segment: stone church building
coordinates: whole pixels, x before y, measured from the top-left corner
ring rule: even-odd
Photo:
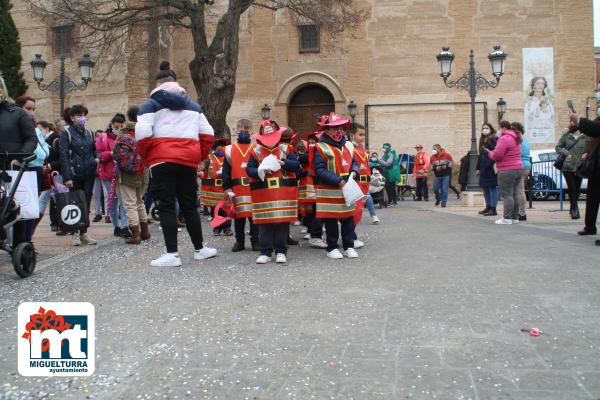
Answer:
[[[587,98],[593,96],[596,88],[592,0],[362,0],[371,13],[368,20],[349,34],[335,38],[335,46],[314,26],[296,26],[287,11],[252,8],[242,16],[236,96],[228,115],[228,122],[232,129],[239,118],[250,118],[256,125],[260,122],[262,106],[268,104],[272,118],[299,131],[314,130],[315,115],[332,111],[348,115],[347,105],[352,101],[357,105],[356,121],[367,124],[369,148],[379,150],[383,142],[390,142],[400,151],[413,151],[414,144],[421,143],[428,148],[439,142],[459,158],[470,149],[471,124],[468,91],[447,88],[441,78],[436,56],[444,46],[449,46],[456,56],[452,79],[457,79],[469,68],[469,50],[474,49],[477,69],[489,80],[493,77],[487,56],[497,44],[508,54],[505,73],[498,87],[481,91],[477,98],[477,130],[485,118],[497,126],[497,101],[502,97],[507,103],[506,119],[523,122],[525,105],[529,90],[525,83],[528,67],[524,68],[523,49],[551,48],[554,56],[544,62],[543,75],[552,89],[554,134],[556,141],[567,121],[566,100],[572,98],[578,111],[584,113]],[[94,79],[85,91],[70,93],[66,104],[84,102],[90,110],[91,129],[105,128],[112,115],[144,100],[153,84],[153,79],[161,59],[169,60],[181,83],[194,98],[195,94],[188,67],[192,54],[191,36],[186,30],[164,31],[151,27],[135,35],[131,56],[118,65],[108,76],[102,74],[104,60],[98,60]],[[28,62],[39,52],[48,63],[46,77],[52,79],[59,71],[55,47],[57,31],[34,20],[22,0],[14,0],[13,16],[19,29],[24,61],[23,68],[30,87],[30,95],[38,99],[40,117],[50,118],[58,113],[58,96],[37,90]],[[85,50],[74,44],[66,61],[67,72],[74,78],[78,77],[77,60]],[[546,149],[555,146],[549,141],[535,146]],[[595,113],[595,104],[591,104],[591,114]],[[531,70],[532,77],[541,74]]]

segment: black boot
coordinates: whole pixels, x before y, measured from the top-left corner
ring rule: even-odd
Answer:
[[[115,227],[113,231],[113,236],[118,237],[122,237],[122,232],[120,228],[116,227]]]
[[[578,206],[576,206],[570,210],[570,214],[572,219],[580,219],[580,215],[579,211]]]
[[[483,215],[487,213],[487,212],[490,211],[490,207],[491,208],[490,206],[486,206],[483,210],[478,212],[478,214]]]
[[[252,251],[260,251],[260,249],[258,245],[257,241],[251,241],[251,245]]]
[[[485,216],[496,216],[497,214],[496,208],[494,207],[490,207],[490,209],[485,213],[481,215]]]
[[[245,250],[245,244],[242,242],[240,242],[236,241],[232,249],[232,252],[239,252]]]
[[[600,246],[600,240],[595,240],[595,244],[596,246]]]
[[[132,237],[132,234],[128,227],[123,227],[125,228],[120,228],[120,236],[123,238],[128,239]]]

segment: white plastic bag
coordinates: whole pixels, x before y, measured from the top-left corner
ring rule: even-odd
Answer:
[[[39,218],[39,202],[38,197],[37,174],[33,171],[26,171],[23,175],[14,197],[14,199],[20,206],[19,220],[27,220]],[[13,183],[15,181],[18,173],[18,171],[6,171],[12,178]]]
[[[358,201],[364,197],[364,195],[360,187],[353,178],[353,174],[351,173],[348,180],[342,189],[346,205],[349,207],[353,205]]]
[[[281,169],[281,165],[276,157],[272,154],[268,155],[270,156],[265,157],[261,163],[258,168],[258,174],[261,180],[264,181],[266,171],[275,172]]]

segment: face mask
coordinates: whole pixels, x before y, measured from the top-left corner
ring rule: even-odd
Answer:
[[[250,133],[243,131],[242,131],[238,133],[238,141],[244,142],[248,142],[251,140],[251,136]]]
[[[35,119],[35,112],[31,111],[26,111],[27,115],[33,120]]]
[[[334,141],[338,142],[342,140],[343,136],[343,131],[339,130],[338,130],[334,132],[333,131],[332,137]]]
[[[484,136],[488,136],[491,132],[489,128],[486,128],[482,130],[482,133]]]
[[[221,151],[216,151],[215,154],[217,157],[221,157],[223,156],[223,152]]]
[[[433,151],[432,149],[432,155],[437,155],[438,153],[438,151],[434,149]]]
[[[118,136],[119,135],[123,133],[123,131],[121,130],[117,130],[113,129],[113,133]]]
[[[311,148],[315,148],[316,146],[316,144],[314,143],[310,143],[308,147]]]
[[[87,122],[87,117],[85,116],[79,116],[77,117],[76,117],[74,122],[77,126],[82,127],[84,127]]]
[[[600,92],[597,92],[595,95],[597,102],[600,102]]]

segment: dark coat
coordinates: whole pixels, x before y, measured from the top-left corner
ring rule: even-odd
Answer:
[[[497,175],[494,169],[495,161],[491,159],[485,151],[482,151],[479,156],[476,169],[479,171],[479,186],[484,187],[493,188],[498,186]],[[497,141],[496,139],[490,141],[486,140],[483,145],[483,146],[491,151],[495,149]]]
[[[600,118],[594,120],[590,120],[585,118],[581,118],[579,122],[579,130],[586,135],[593,138],[587,142],[583,151],[585,153],[590,154],[595,151],[596,152],[600,152]],[[600,177],[600,161],[597,164],[597,171],[596,175]],[[600,158],[600,154],[598,154],[599,159]]]
[[[51,135],[46,138],[46,142],[49,146],[49,154],[46,162],[52,171],[56,171],[60,172],[62,168],[59,151],[59,140],[60,136],[54,131]]]
[[[0,152],[17,153],[24,153],[33,154],[37,144],[37,136],[35,131],[35,127],[32,120],[24,110],[14,104],[5,102],[0,102]]]
[[[327,161],[322,157],[320,152],[315,150],[313,164],[314,162],[315,178],[315,184],[320,184],[334,186],[339,186],[342,180],[346,180],[349,178],[343,178],[331,171],[327,167]],[[319,141],[328,144],[341,150],[347,141],[343,139],[339,142],[337,142],[325,134],[321,136]],[[355,158],[353,158],[350,172],[356,172],[357,177],[360,173],[359,167]]]
[[[97,165],[97,153],[93,134],[90,130],[86,129],[82,131],[71,126],[67,126],[60,136],[59,143],[60,160],[62,164],[62,173],[64,182],[75,179],[85,179],[95,176]]]
[[[469,176],[470,158],[470,153],[468,153],[460,159],[460,166],[458,178],[458,183],[462,186],[466,186],[468,183]]]

